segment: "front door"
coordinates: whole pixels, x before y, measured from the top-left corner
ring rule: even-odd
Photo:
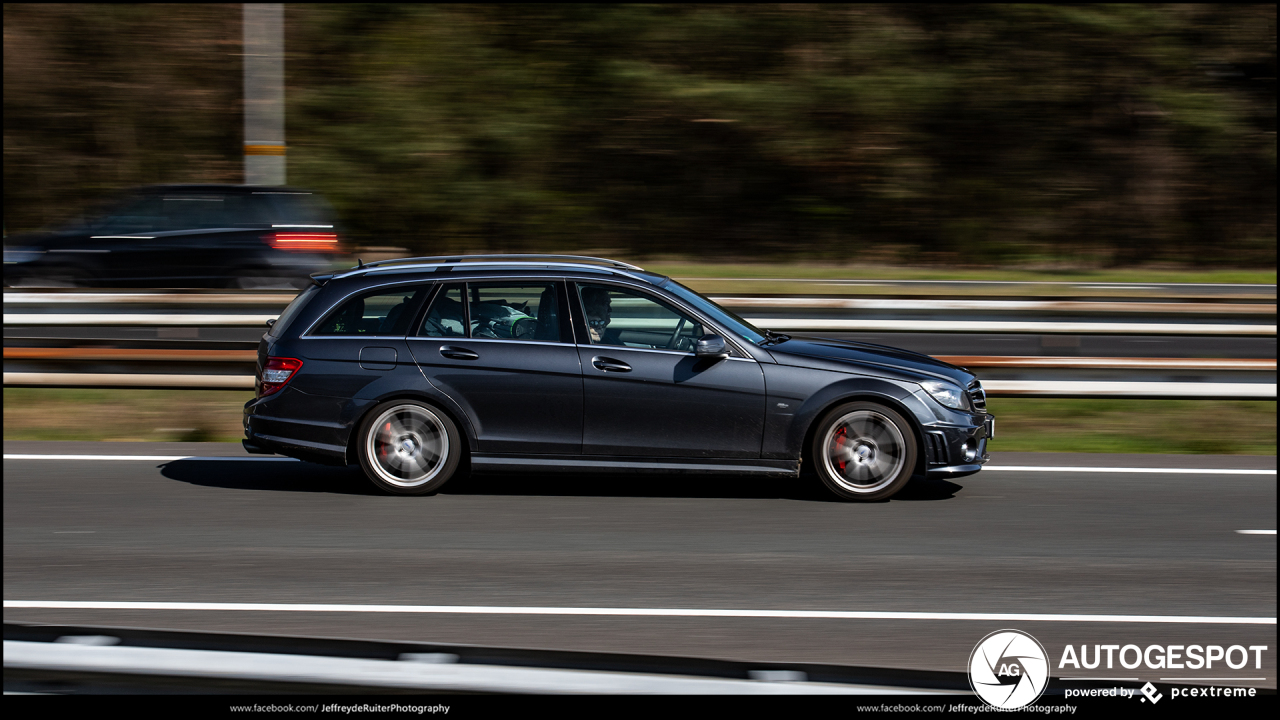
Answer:
[[[600,283],[574,283],[584,311],[587,337],[578,347],[584,380],[584,454],[642,457],[759,458],[765,411],[764,377],[759,365],[751,358],[699,359],[692,353],[697,339],[707,332],[695,317],[656,297],[633,288]]]

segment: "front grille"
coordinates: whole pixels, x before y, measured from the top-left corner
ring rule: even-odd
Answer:
[[[978,380],[975,380],[970,383],[967,390],[972,406],[977,410],[986,412],[986,396],[985,391]]]

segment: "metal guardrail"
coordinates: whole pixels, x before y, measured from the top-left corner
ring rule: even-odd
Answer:
[[[38,347],[5,347],[5,386],[251,389],[257,330],[295,296],[293,292],[48,292],[8,291],[4,298],[6,331],[45,333],[45,338],[21,337],[24,344],[38,343]],[[1275,337],[1275,303],[1026,299],[984,300],[941,298],[747,297],[721,296],[714,300],[747,315],[758,326],[788,332],[936,332]],[[944,361],[980,371],[989,394],[994,396],[1133,397],[1275,399],[1275,359],[1125,358],[1018,356],[937,356]],[[118,344],[143,343],[152,336],[151,347],[49,347],[76,343],[77,327],[89,334],[117,333]],[[207,334],[223,332],[222,344],[241,348],[208,349]],[[203,347],[154,347],[156,341],[190,343]]]
[[[590,694],[704,694],[801,695],[824,694],[897,695],[969,694],[964,673],[798,663],[750,662],[696,658],[479,646],[100,627],[4,624],[5,692],[203,692],[235,690],[248,693],[328,692],[339,693],[368,692]]]

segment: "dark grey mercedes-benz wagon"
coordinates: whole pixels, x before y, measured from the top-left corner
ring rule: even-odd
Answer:
[[[374,485],[394,494],[434,493],[467,464],[472,471],[626,471],[754,473],[796,477],[806,462],[832,493],[846,500],[880,500],[895,494],[914,475],[957,477],[980,471],[994,427],[981,385],[970,372],[926,356],[889,347],[817,338],[790,337],[758,328],[673,280],[621,262],[576,256],[486,255],[383,261],[320,276],[273,322],[258,347],[256,397],[244,406],[245,447],[252,452],[271,452],[337,466],[359,463]]]

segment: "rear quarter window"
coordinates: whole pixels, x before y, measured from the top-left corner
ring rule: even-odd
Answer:
[[[309,334],[313,336],[405,336],[413,317],[428,293],[429,285],[405,285],[392,290],[381,289],[363,293],[347,299],[313,328]]]
[[[269,329],[268,334],[273,337],[282,337],[285,332],[300,312],[320,290],[320,286],[312,285],[293,299]]]

